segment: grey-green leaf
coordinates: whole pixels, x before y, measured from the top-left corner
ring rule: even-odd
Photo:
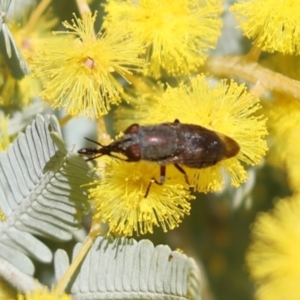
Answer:
[[[68,152],[61,138],[61,131],[56,117],[38,115],[32,125],[27,127],[24,133],[19,134],[18,138],[9,148],[7,152],[0,153],[0,208],[6,217],[6,221],[0,222],[0,256],[6,259],[12,264],[20,268],[22,272],[33,275],[34,269],[30,257],[48,264],[52,259],[52,254],[49,248],[33,235],[56,240],[66,241],[72,238],[72,231],[81,227],[81,217],[87,210],[87,183],[93,178],[90,169],[84,160],[76,154]]]
[[[17,46],[15,41],[5,21],[6,16],[11,0],[1,0],[0,3],[0,51],[7,66],[10,70],[13,77],[17,79],[21,79],[30,72],[27,63],[24,58]]]
[[[176,251],[172,251],[168,246],[160,245],[156,247],[148,240],[144,240],[137,242],[132,239],[125,239],[123,238],[110,241],[106,238],[98,237],[94,242],[91,249],[85,258],[75,279],[71,286],[71,294],[74,299],[157,299],[197,299],[201,300],[201,292],[199,280],[199,270],[193,259],[187,257],[187,256]],[[62,265],[66,266],[67,262],[67,257],[59,254],[55,266],[61,270],[55,274],[62,274],[65,272],[59,267]],[[74,249],[73,258],[77,254],[82,244],[77,244]]]

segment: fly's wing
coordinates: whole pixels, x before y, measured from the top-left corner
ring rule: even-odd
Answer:
[[[211,166],[222,160],[235,156],[239,152],[240,148],[237,142],[228,136],[222,134],[197,125],[189,124],[180,124],[178,126],[178,154],[175,155],[167,160],[166,163],[180,164],[192,168],[203,168]]]
[[[5,63],[11,72],[12,76],[17,79],[22,79],[25,75],[29,73],[29,68],[26,62],[18,48],[10,31],[5,21],[6,16],[11,0],[1,0],[0,3],[0,51],[3,57]]]

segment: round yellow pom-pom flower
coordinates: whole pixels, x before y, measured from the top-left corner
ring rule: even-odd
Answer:
[[[105,25],[107,28],[118,27],[129,33],[142,44],[147,47],[146,61],[149,63],[146,66],[146,73],[155,77],[159,77],[161,73],[161,68],[170,74],[186,74],[197,69],[197,67],[203,63],[207,56],[207,50],[214,48],[221,29],[221,23],[222,1],[218,0],[175,0],[142,0],[137,2],[133,1],[109,0],[105,7],[106,12],[108,13]]]
[[[96,14],[85,13],[81,19],[75,18],[71,24],[64,22],[63,25],[71,31],[59,32],[60,36],[56,38],[55,42],[47,44],[45,48],[35,60],[35,67],[33,71],[37,77],[41,77],[44,81],[44,90],[41,94],[42,98],[52,104],[53,108],[66,108],[67,113],[73,116],[85,115],[91,118],[101,116],[107,113],[111,104],[115,104],[120,102],[120,95],[123,91],[122,85],[112,74],[117,74],[123,77],[141,66],[142,60],[137,57],[143,50],[140,44],[125,36],[122,30],[111,28],[107,31],[101,31],[94,37],[94,25]],[[63,39],[60,35],[64,35]],[[75,34],[76,39],[73,38]]]
[[[300,8],[298,0],[249,0],[245,1],[241,1],[232,6],[231,10],[236,13],[237,19],[245,35],[249,38],[254,39],[254,43],[260,48],[265,51],[270,52],[278,51],[285,54],[300,54]]]
[[[130,236],[135,232],[138,234],[153,233],[153,226],[161,226],[164,231],[175,228],[181,221],[185,214],[189,214],[190,208],[190,200],[195,199],[190,194],[188,187],[181,173],[172,166],[167,168],[166,181],[163,185],[159,185],[153,182],[153,178],[159,181],[160,171],[159,165],[143,161],[136,163],[123,162],[116,159],[107,158],[105,166],[101,170],[102,178],[95,182],[97,185],[89,190],[91,200],[93,201],[95,210],[94,219],[100,222],[107,221],[110,227],[110,231],[123,235]],[[150,183],[152,182],[146,197],[145,196]]]
[[[297,141],[298,139],[294,140],[291,136],[299,132],[300,104],[297,99],[291,98],[281,94],[274,94],[274,99],[269,106],[267,101],[266,104],[265,113],[268,118],[267,124],[270,135],[270,152],[268,153],[268,157],[270,162],[277,167],[286,167],[286,163],[290,160],[291,156],[291,152],[296,152],[300,153],[300,149],[294,141]],[[298,156],[300,155],[296,155],[295,158]]]
[[[300,259],[299,255],[300,249],[300,196],[296,195],[288,199],[282,199],[276,205],[273,211],[261,214],[256,220],[252,229],[252,238],[253,240],[246,258],[250,271],[252,277],[258,285],[257,294],[257,299],[265,300],[282,299],[296,300],[300,299],[299,281],[300,275]]]
[[[288,179],[291,189],[296,192],[300,192],[299,182],[300,174],[300,163],[299,159],[300,155],[300,148],[297,141],[300,139],[300,127],[299,123],[300,115],[300,105],[299,100],[279,94],[274,94],[275,99],[269,105],[267,101],[265,110],[269,121],[267,123],[270,134],[270,152],[268,156],[269,161],[278,168],[286,168]]]
[[[286,159],[287,163],[287,169],[288,177],[290,188],[294,191],[298,193],[300,192],[299,180],[300,176],[300,163],[299,159],[300,155],[300,148],[298,144],[298,142],[300,139],[300,127],[298,123],[289,134],[286,140],[287,151],[286,152],[288,155]]]
[[[210,192],[220,190],[224,183],[224,174],[229,174],[233,186],[238,186],[247,179],[247,173],[241,162],[252,165],[259,164],[267,149],[265,137],[267,133],[265,118],[261,115],[256,115],[257,110],[261,108],[258,98],[247,92],[244,85],[239,85],[232,81],[229,85],[222,81],[216,84],[213,88],[209,85],[204,76],[198,76],[191,79],[190,85],[181,84],[180,86],[175,88],[169,87],[160,99],[158,99],[158,104],[150,110],[149,118],[142,123],[149,124],[167,122],[173,122],[177,119],[182,123],[198,125],[225,135],[235,140],[240,145],[240,152],[234,157],[220,161],[213,166],[201,169],[187,168],[182,165],[191,183],[197,191],[206,192]]]

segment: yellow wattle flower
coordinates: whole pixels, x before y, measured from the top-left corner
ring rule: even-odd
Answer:
[[[258,0],[243,0],[233,5],[231,9],[235,14],[240,26],[247,37],[253,39],[256,45],[263,50],[271,53],[277,51],[286,54],[300,54],[300,8],[298,0],[266,0],[262,1]]]
[[[38,289],[34,291],[31,291],[25,294],[26,295],[18,294],[17,300],[72,300],[72,297],[69,295],[65,294],[65,293],[59,296],[55,293],[51,291],[49,291],[46,287],[43,289]]]
[[[270,146],[270,152],[268,156],[269,162],[279,168],[286,169],[289,186],[293,191],[298,193],[300,190],[299,184],[300,172],[300,162],[299,164],[300,149],[297,142],[300,138],[300,128],[299,124],[300,112],[300,102],[296,99],[287,97],[281,94],[275,94],[274,99],[270,106],[267,101],[265,110],[269,121],[267,123],[270,134],[269,140]]]
[[[271,147],[268,156],[270,162],[277,167],[282,168],[286,167],[286,163],[291,157],[291,152],[295,152],[298,148],[291,138],[292,135],[297,134],[299,131],[298,127],[300,115],[300,104],[298,100],[293,98],[288,97],[282,94],[274,94],[274,99],[270,104],[266,101],[265,113],[268,118],[267,124],[270,135],[269,138]]]
[[[133,1],[113,0],[109,0],[105,6],[107,14],[105,24],[105,28],[120,28],[131,35],[134,39],[139,41],[142,45],[147,47],[145,71],[145,74],[156,77],[161,76],[161,69],[172,75],[187,74],[196,70],[199,66],[203,64],[208,54],[207,51],[214,48],[221,30],[222,20],[221,22],[222,4],[222,0],[179,0],[175,1],[169,0],[142,0],[137,2]]]
[[[300,222],[299,218],[300,210],[300,197],[299,194],[286,199],[282,199],[277,203],[272,211],[265,213],[261,213],[255,221],[252,231],[252,242],[246,256],[247,263],[250,270],[250,274],[257,286],[256,299],[263,300],[283,299],[296,300],[300,298],[299,282],[300,272],[300,261],[299,257],[300,245]]]
[[[247,180],[247,173],[242,163],[253,165],[259,164],[267,149],[265,137],[267,135],[266,120],[262,115],[257,115],[257,111],[261,108],[258,98],[247,92],[244,85],[239,85],[233,81],[228,84],[224,81],[218,83],[212,88],[203,75],[191,79],[189,84],[182,84],[178,87],[173,88],[169,87],[163,95],[157,99],[157,105],[150,110],[148,119],[144,120],[142,124],[152,124],[166,122],[173,122],[177,119],[182,123],[199,125],[206,128],[223,134],[235,140],[240,145],[240,152],[234,157],[219,162],[215,165],[207,168],[200,169],[188,168],[183,166],[195,190],[202,192],[213,192],[221,189],[224,184],[224,174],[229,175],[232,185],[236,187]]]
[[[126,79],[125,76],[135,70],[139,69],[142,63],[138,56],[143,50],[140,45],[126,36],[122,30],[111,28],[106,31],[101,30],[95,37],[94,30],[94,25],[96,14],[86,13],[80,19],[75,17],[71,24],[64,22],[63,24],[69,31],[61,32],[57,32],[58,36],[42,50],[35,60],[35,67],[34,71],[36,76],[44,80],[44,89],[41,95],[43,99],[52,104],[52,108],[65,108],[68,114],[74,116],[87,116],[91,118],[95,117],[97,118],[107,113],[112,104],[118,104],[120,101],[120,95],[123,91],[122,84],[113,76],[116,74],[121,76]]]
[[[152,183],[146,198],[145,194],[149,185],[153,178],[159,181],[160,169],[158,164],[143,161],[135,163],[129,162],[123,162],[117,159],[105,158],[106,165],[100,170],[102,176],[89,191],[89,197],[93,203],[95,211],[94,214],[94,221],[101,223],[107,221],[110,227],[110,231],[130,237],[134,233],[140,234],[153,233],[153,226],[161,226],[165,232],[178,226],[185,214],[189,214],[190,208],[190,200],[195,199],[190,194],[188,187],[181,173],[172,166],[167,167],[166,181],[163,185],[159,185]]]
[[[286,158],[286,163],[289,185],[290,187],[294,192],[299,193],[300,191],[299,181],[300,175],[300,164],[299,160],[300,154],[300,149],[297,142],[298,141],[300,140],[300,127],[298,123],[289,134],[289,136],[286,140],[286,146],[287,148],[286,153],[288,154]]]

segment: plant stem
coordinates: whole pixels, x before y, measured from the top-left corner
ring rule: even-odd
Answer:
[[[94,240],[97,236],[102,235],[102,236],[106,233],[102,230],[101,225],[93,223],[90,231],[88,236],[86,238],[82,245],[80,250],[75,257],[67,270],[56,286],[54,292],[57,296],[61,295],[65,289],[68,283],[72,276],[79,266],[90,249],[92,245]]]
[[[29,32],[35,27],[38,20],[48,6],[51,2],[51,0],[42,0],[38,5],[34,11],[32,13],[29,19],[27,25],[26,23],[25,31],[28,32]]]
[[[215,75],[219,76],[240,78],[253,84],[260,84],[262,93],[268,91],[272,91],[282,93],[284,93],[300,100],[300,82],[261,66],[257,63],[249,60],[243,56],[225,56],[223,57],[212,57],[208,58],[205,64],[206,70]]]
[[[92,245],[94,240],[98,235],[102,235],[104,234],[102,230],[100,225],[93,223],[91,229],[82,246],[79,252],[74,259],[66,272],[57,285],[54,291],[57,296],[62,294],[70,279],[79,266],[90,249]],[[77,0],[77,5],[81,15],[90,12],[89,6],[85,0]],[[99,118],[97,121],[98,129],[103,137],[107,134],[105,123],[103,118]],[[70,116],[66,115],[60,122],[61,125],[66,123],[69,120]],[[102,142],[100,138],[100,142]]]
[[[66,115],[59,120],[60,127],[63,127],[66,123],[72,119],[72,116],[71,116],[67,114],[68,115]]]
[[[257,62],[259,58],[261,53],[261,49],[254,45],[246,55],[246,59],[253,62]]]
[[[105,122],[103,117],[101,117],[97,119],[97,123],[98,139],[99,142],[105,144],[110,138],[108,134],[107,135],[107,130]],[[82,15],[86,13],[91,12],[88,4],[86,0],[76,0],[77,6],[81,15]],[[96,35],[94,32],[94,37],[96,40]]]
[[[86,0],[76,0],[77,6],[81,15],[81,17],[84,13],[91,12],[90,9],[90,8]]]

